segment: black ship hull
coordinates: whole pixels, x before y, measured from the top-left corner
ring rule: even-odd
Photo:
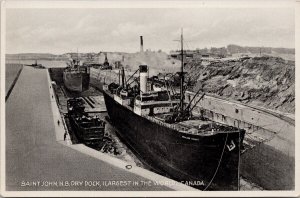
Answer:
[[[111,94],[104,92],[104,96],[107,110],[112,123],[118,130],[118,134],[142,160],[155,170],[181,182],[202,190],[238,190],[239,179],[238,175],[240,146],[239,145],[244,134],[236,133],[225,133],[207,136],[198,136],[191,134],[182,133],[136,114],[126,107],[121,105],[114,100]]]

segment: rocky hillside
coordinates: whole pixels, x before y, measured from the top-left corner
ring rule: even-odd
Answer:
[[[196,85],[194,87],[194,91],[201,89],[206,92],[229,98],[240,101],[244,103],[260,106],[289,113],[294,113],[295,109],[295,62],[276,57],[256,57],[242,60],[229,60],[221,62],[216,62],[208,64],[204,64],[204,62],[195,60],[190,60],[185,67],[192,79],[196,81]]]

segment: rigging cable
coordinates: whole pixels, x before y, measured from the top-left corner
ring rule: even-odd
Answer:
[[[240,137],[241,139],[240,134],[241,133],[240,130],[239,124],[240,125],[238,122],[239,136],[239,149],[238,164],[238,182],[237,186],[238,184],[237,188],[239,192],[240,188],[240,152],[241,154],[240,150],[241,146],[240,144],[241,140]]]
[[[170,101],[171,101],[171,107],[173,107],[173,103],[169,92],[167,84],[165,79],[165,75],[164,78],[164,82],[167,89],[168,96]]]
[[[125,83],[127,84],[132,77],[140,70],[138,68],[126,81]]]
[[[228,136],[228,133],[227,133],[223,148],[223,150],[220,157],[218,164],[218,165],[214,174],[212,178],[208,184],[203,191],[207,190],[207,189],[211,184],[215,177],[217,173],[219,168],[222,161],[223,156],[225,149]]]

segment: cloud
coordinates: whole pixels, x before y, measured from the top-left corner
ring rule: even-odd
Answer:
[[[225,9],[221,8],[177,9],[172,8],[166,9],[159,9],[7,9],[7,18],[6,39],[7,53],[30,52],[39,52],[64,53],[77,48],[83,52],[96,51],[122,51],[135,52],[139,50],[139,36],[143,34],[144,40],[145,48],[158,49],[168,51],[177,47],[178,44],[172,40],[180,38],[180,29],[184,27],[184,35],[185,39],[189,44],[190,48],[215,46],[218,47],[230,44],[237,44],[251,46],[294,47],[295,38],[294,19],[294,10],[285,8],[239,8]]]

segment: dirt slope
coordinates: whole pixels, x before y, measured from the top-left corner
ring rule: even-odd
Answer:
[[[295,109],[295,61],[287,61],[281,58],[275,57],[254,57],[254,58],[232,61],[234,60],[229,60],[222,62],[218,62],[206,64],[200,60],[190,60],[187,64],[185,68],[193,79],[197,81],[193,91],[195,91],[201,88],[206,92],[240,101],[247,104],[251,104],[289,113],[294,113]]]

